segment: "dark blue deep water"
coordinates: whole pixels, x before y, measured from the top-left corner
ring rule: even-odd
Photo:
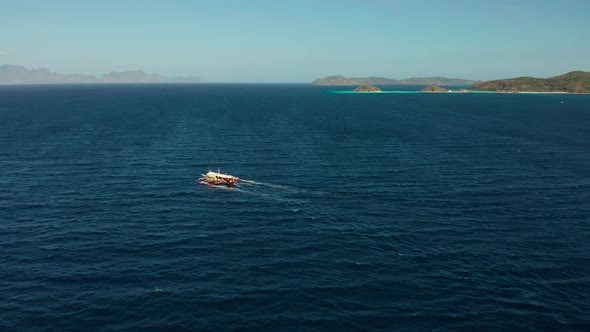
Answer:
[[[0,88],[0,331],[161,330],[344,331],[549,330],[590,330],[590,95],[445,94],[385,94],[341,95],[322,93],[325,88],[308,85],[206,85],[30,86]],[[201,173],[216,168],[252,181],[232,190],[212,188],[194,183]]]

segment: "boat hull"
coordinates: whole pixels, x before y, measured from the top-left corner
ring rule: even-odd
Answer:
[[[222,181],[214,181],[207,179],[199,179],[195,182],[202,184],[207,185],[211,187],[221,186],[232,187],[236,187],[238,183],[234,182]]]

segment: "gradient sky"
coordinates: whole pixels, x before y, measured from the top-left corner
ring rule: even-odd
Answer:
[[[63,74],[78,73],[99,75],[106,72],[139,69],[152,73],[179,76],[199,76],[206,82],[308,82],[319,77],[338,74],[349,76],[382,76],[399,79],[415,76],[439,76],[485,80],[521,76],[549,77],[574,70],[590,71],[590,0],[554,1],[488,1],[348,0],[202,1],[134,1],[130,0],[62,1],[0,0],[0,64],[16,64],[31,68],[46,68]]]

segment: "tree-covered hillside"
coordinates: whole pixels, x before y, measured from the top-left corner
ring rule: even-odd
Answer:
[[[574,71],[566,74],[545,79],[529,77],[523,77],[508,79],[488,81],[475,84],[470,87],[471,90],[481,90],[505,92],[556,92],[579,93],[590,93],[590,72]]]

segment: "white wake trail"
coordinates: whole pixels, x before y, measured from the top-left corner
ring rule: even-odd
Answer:
[[[254,186],[261,186],[281,190],[292,193],[301,193],[319,195],[329,195],[329,193],[320,191],[290,186],[261,182],[250,180],[246,180],[242,179],[239,184],[244,184]]]
[[[288,186],[280,185],[268,183],[259,182],[250,180],[241,180],[241,182],[254,185],[259,185],[264,186],[281,189],[287,190],[298,191],[302,191],[304,190],[299,188]]]

